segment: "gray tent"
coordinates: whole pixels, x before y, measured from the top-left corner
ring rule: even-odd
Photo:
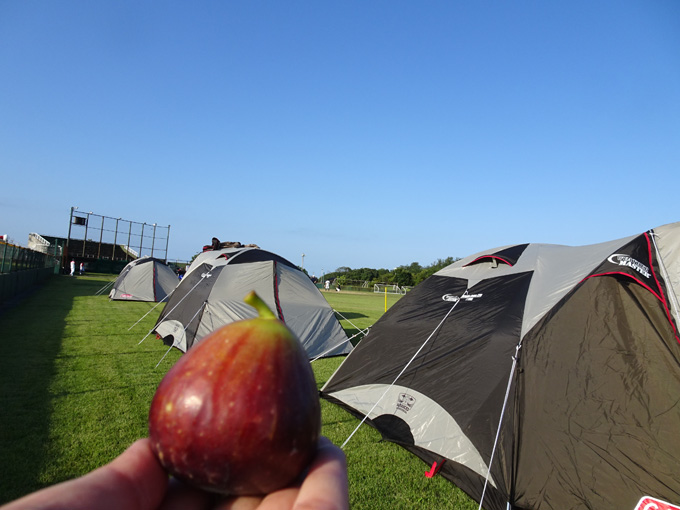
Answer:
[[[253,248],[228,248],[201,253],[193,262],[166,305],[157,322],[154,331],[165,343],[185,352],[207,334],[228,323],[257,316],[255,310],[242,300],[248,292],[254,289],[273,312],[297,335],[310,358],[348,354],[352,346],[329,304],[308,276],[284,258],[264,250]]]
[[[383,315],[327,382],[321,396],[364,418],[388,440],[396,443],[432,465],[429,477],[438,472],[474,498],[485,510],[667,509],[655,500],[680,503],[680,309],[680,222],[618,240],[578,247],[530,243],[495,248],[459,260],[419,284]]]
[[[179,282],[178,277],[170,267],[163,261],[146,255],[131,262],[125,266],[114,283],[109,295],[110,299],[115,300],[145,301],[158,302],[165,300],[172,292]]]

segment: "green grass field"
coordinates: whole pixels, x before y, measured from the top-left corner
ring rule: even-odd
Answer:
[[[0,325],[4,345],[0,359],[0,504],[48,485],[81,475],[113,459],[136,439],[147,435],[147,412],[158,382],[182,353],[173,348],[156,368],[168,349],[153,336],[145,337],[162,309],[151,303],[109,301],[107,295],[95,295],[113,277],[109,275],[87,275],[82,277],[56,276],[17,305],[0,313]],[[380,435],[369,426],[362,426],[345,447],[349,470],[351,505],[353,509],[409,509],[416,508],[472,510],[478,506],[458,489],[441,477],[429,479],[423,475],[429,466],[396,445],[381,441]],[[341,323],[350,336],[371,325],[385,312],[384,295],[323,292],[331,306],[345,317]],[[322,400],[322,433],[338,444],[342,444],[357,426],[358,420],[336,406]],[[343,358],[314,360],[313,366],[319,388],[329,378]],[[387,295],[387,306],[394,304],[399,297]]]

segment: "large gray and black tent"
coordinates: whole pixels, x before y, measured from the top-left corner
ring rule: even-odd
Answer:
[[[109,294],[110,299],[115,300],[145,301],[158,302],[165,300],[173,291],[180,281],[174,272],[164,261],[149,256],[145,256],[134,260],[125,266],[115,281]]]
[[[257,248],[244,247],[207,251],[199,255],[191,265],[161,314],[153,331],[167,344],[186,352],[196,342],[212,331],[230,322],[257,316],[256,311],[242,300],[253,289],[270,308],[299,338],[310,359],[347,354],[351,351],[352,345],[337,319],[333,310],[310,278],[287,260],[273,253]]]
[[[644,496],[680,505],[680,345],[678,336],[680,285],[680,222],[618,240],[580,247],[539,244],[522,244],[490,250],[459,260],[418,285],[382,316],[322,388],[322,396],[364,419],[386,438],[406,448],[489,510],[635,509]]]

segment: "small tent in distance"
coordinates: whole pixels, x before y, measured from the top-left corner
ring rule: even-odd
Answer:
[[[244,247],[204,251],[192,263],[163,310],[153,330],[165,343],[185,352],[206,335],[224,325],[239,320],[255,317],[257,312],[242,300],[253,289],[277,316],[285,323],[301,342],[310,359],[347,354],[352,350],[352,345],[327,301],[308,276],[283,257],[259,248]]]
[[[322,397],[363,418],[386,439],[407,448],[489,510],[634,509],[643,496],[680,504],[680,346],[678,334],[680,289],[680,222],[621,239],[583,247],[523,243],[485,251],[454,262],[418,285],[383,315],[322,388]]]
[[[163,261],[149,256],[145,256],[134,260],[125,266],[115,281],[109,294],[111,300],[145,301],[154,302],[160,302],[166,299],[173,291],[179,283],[178,275]]]

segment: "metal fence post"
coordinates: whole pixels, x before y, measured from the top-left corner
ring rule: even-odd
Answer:
[[[130,248],[131,238],[131,234],[132,222],[128,222],[129,224],[128,243],[127,242],[126,253],[126,262],[128,261],[128,257]]]
[[[2,259],[2,261],[0,267],[0,274],[4,274],[5,272],[4,268],[5,264],[5,260],[7,248],[7,244],[4,244]]]
[[[167,230],[166,240],[165,257],[165,261],[167,264],[168,258],[168,251],[169,239],[170,225],[168,225]]]
[[[151,256],[153,259],[154,255],[154,251],[156,232],[157,225],[155,222],[153,225],[153,232],[151,249]]]

